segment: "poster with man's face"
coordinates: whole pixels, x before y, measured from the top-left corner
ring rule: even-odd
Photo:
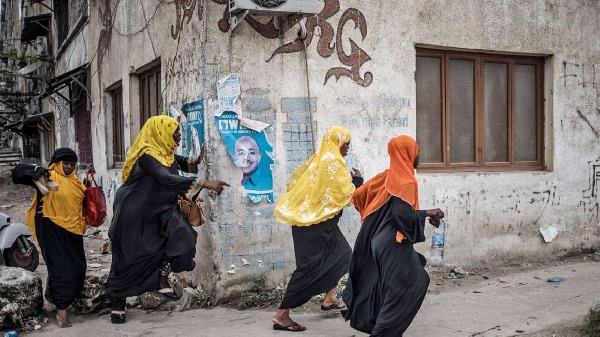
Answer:
[[[271,166],[274,162],[267,152],[272,153],[273,149],[267,140],[264,132],[259,132],[242,126],[236,112],[226,111],[219,116],[215,116],[215,123],[228,149],[231,158],[242,173],[241,183],[250,199],[256,203],[261,201],[266,198],[268,202],[274,203],[272,171]]]

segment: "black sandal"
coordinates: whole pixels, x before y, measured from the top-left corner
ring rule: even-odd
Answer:
[[[111,323],[116,324],[122,324],[126,322],[126,300],[123,298],[119,298],[115,299],[112,306],[111,317]]]
[[[273,330],[277,330],[295,332],[301,332],[306,330],[306,327],[302,326],[295,322],[290,323],[292,324],[287,325],[283,325],[275,323],[273,323]]]
[[[340,300],[337,301],[337,302],[329,306],[321,305],[321,309],[322,311],[337,310],[343,310],[347,309],[346,305]]]

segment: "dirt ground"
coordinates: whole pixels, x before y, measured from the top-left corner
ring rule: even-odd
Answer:
[[[488,280],[503,284],[503,279],[516,274],[540,270],[550,266],[554,267],[587,261],[600,261],[600,256],[597,252],[588,254],[574,254],[557,259],[551,259],[539,262],[518,264],[492,268],[483,268],[472,270],[441,268],[428,268],[431,278],[428,296],[460,291],[466,291],[484,283]],[[23,212],[29,207],[33,193],[33,188],[26,186],[12,184],[8,170],[4,167],[0,167],[0,211],[9,214],[14,222],[24,223],[25,217]],[[110,254],[101,254],[102,244],[107,241],[107,225],[98,229],[88,228],[84,240],[88,265],[88,274],[99,275],[107,274],[110,266]],[[557,325],[547,327],[534,333],[518,333],[519,336],[582,336],[580,329],[584,321],[580,318],[564,321]],[[295,309],[298,314],[305,314],[319,312],[320,303],[310,302],[301,308]],[[42,278],[45,286],[46,266],[40,257],[40,265],[36,271]],[[275,311],[275,305],[260,309],[253,309],[259,311]],[[490,336],[489,331],[482,331],[471,336],[481,335]],[[47,328],[42,327],[42,331]]]

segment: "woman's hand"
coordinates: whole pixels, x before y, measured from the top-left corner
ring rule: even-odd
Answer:
[[[437,208],[435,209],[426,210],[426,214],[429,218],[429,223],[435,227],[438,227],[440,224],[440,219],[444,218],[445,214],[444,213],[441,209]]]
[[[92,174],[92,175],[96,173],[95,169],[94,168],[93,164],[90,164],[87,169],[86,171],[86,175],[88,174]]]
[[[216,192],[220,195],[220,194],[223,190],[225,186],[231,186],[227,183],[219,180],[206,180],[203,185],[202,187],[205,188],[209,189]]]

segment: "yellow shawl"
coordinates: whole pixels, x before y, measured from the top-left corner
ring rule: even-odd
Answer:
[[[77,235],[83,235],[86,229],[86,225],[83,213],[83,202],[86,188],[76,175],[76,169],[67,177],[63,170],[62,160],[49,166],[50,176],[50,180],[58,184],[59,186],[57,191],[50,191],[48,195],[42,197],[42,212],[43,216],[50,219],[57,225]],[[31,230],[35,233],[35,214],[37,206],[37,199],[35,195],[33,201],[27,213],[27,223]]]
[[[292,174],[289,180],[286,193],[282,195],[275,207],[274,214],[277,221],[297,226],[308,226],[322,222],[335,216],[346,206],[350,203],[350,199],[355,189],[352,179],[345,162],[340,152],[340,147],[344,144],[349,142],[351,137],[349,133],[344,127],[334,126],[327,130],[323,138],[320,149],[308,160],[298,167]]]
[[[137,160],[144,154],[148,154],[167,167],[171,166],[174,161],[174,150],[177,145],[173,138],[173,134],[179,125],[175,119],[167,116],[162,115],[149,118],[144,125],[133,144],[128,154],[122,173],[122,181],[125,182],[129,176]]]

